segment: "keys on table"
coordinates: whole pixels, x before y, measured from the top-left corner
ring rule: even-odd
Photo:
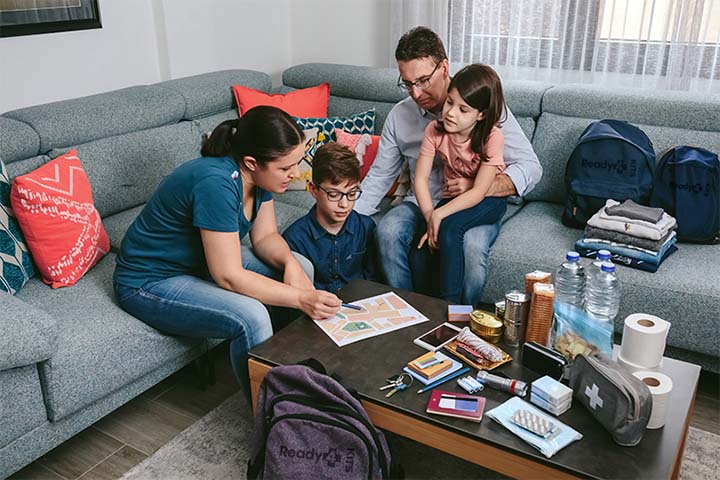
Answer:
[[[388,398],[392,396],[396,393],[406,389],[413,383],[413,379],[410,375],[404,374],[399,375],[394,375],[386,379],[387,384],[379,388],[381,391],[390,389],[390,391],[386,393],[385,397]]]

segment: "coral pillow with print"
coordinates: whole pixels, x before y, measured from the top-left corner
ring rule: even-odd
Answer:
[[[677,219],[677,234],[679,240],[700,243],[720,244],[720,163],[718,155],[705,149],[687,146],[677,146],[671,148],[662,155],[655,172],[655,179],[652,197],[652,205],[663,209]]]
[[[644,132],[637,127],[623,121],[606,119],[591,123],[580,136],[566,166],[565,179],[567,194],[562,219],[564,225],[575,228],[584,228],[589,218],[603,207],[609,198],[621,202],[628,199],[642,205],[649,205],[653,183],[653,172],[655,164],[655,155],[651,141]]]
[[[14,179],[11,192],[11,204],[43,282],[55,288],[73,285],[109,251],[109,240],[93,201],[91,186],[76,152],[74,148],[67,153],[51,161],[32,172]]]

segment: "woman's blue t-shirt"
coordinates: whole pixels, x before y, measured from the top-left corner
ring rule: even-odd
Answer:
[[[203,277],[209,275],[201,239],[200,229],[222,232],[238,232],[241,239],[248,233],[262,203],[272,199],[272,194],[256,186],[254,207],[251,220],[246,219],[242,207],[243,194],[242,183],[235,160],[229,157],[218,158],[202,157],[183,164],[164,179],[126,233],[117,259],[114,280],[123,285],[134,288],[140,288],[147,282],[187,274]]]

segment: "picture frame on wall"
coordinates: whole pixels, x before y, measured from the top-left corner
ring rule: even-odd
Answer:
[[[0,0],[0,37],[7,37],[29,35],[87,29],[102,28],[99,9],[97,0]]]

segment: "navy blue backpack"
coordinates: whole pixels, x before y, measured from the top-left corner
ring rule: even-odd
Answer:
[[[720,162],[717,154],[701,148],[685,146],[678,146],[670,149],[662,155],[656,170],[654,187],[651,205],[662,208],[669,214],[676,218],[678,239],[686,241],[702,243],[718,243],[720,239]]]
[[[580,136],[566,166],[565,179],[567,194],[562,220],[564,225],[575,228],[583,228],[590,217],[605,205],[607,198],[621,202],[629,198],[642,205],[649,205],[653,183],[653,174],[655,163],[655,154],[651,141],[643,131],[625,121],[606,119],[591,123]]]

